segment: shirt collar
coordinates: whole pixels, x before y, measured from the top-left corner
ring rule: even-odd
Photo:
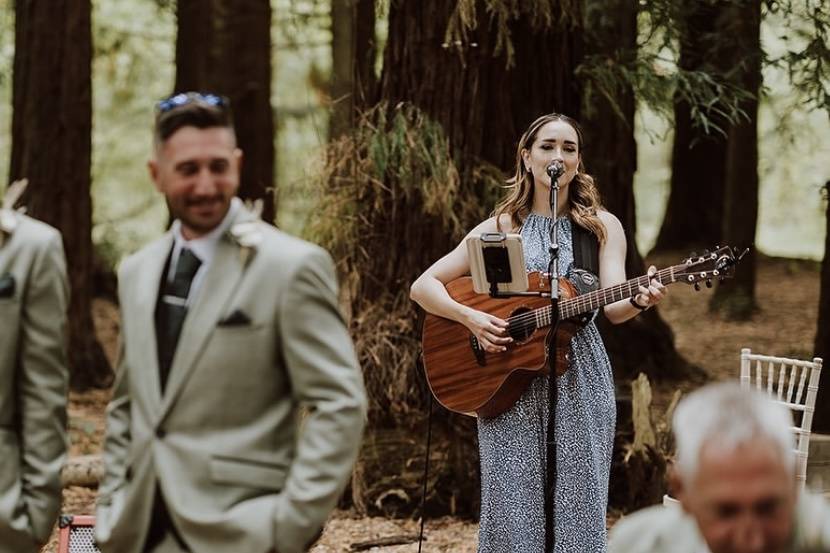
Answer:
[[[220,224],[208,233],[200,237],[194,239],[188,240],[183,237],[181,230],[181,223],[177,218],[170,227],[174,237],[173,258],[176,259],[181,248],[186,247],[190,249],[201,261],[203,265],[207,265],[212,261],[219,241],[224,233],[229,229],[242,206],[242,202],[238,197],[234,197],[231,201],[228,211]]]

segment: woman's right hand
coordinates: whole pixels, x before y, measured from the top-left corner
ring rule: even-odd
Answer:
[[[507,344],[514,342],[507,330],[509,325],[506,321],[481,311],[470,308],[465,314],[463,323],[475,336],[485,351],[492,353],[507,351]]]

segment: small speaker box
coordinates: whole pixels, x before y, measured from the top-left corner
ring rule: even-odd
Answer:
[[[59,532],[58,553],[101,553],[96,545],[94,539],[95,516],[85,516],[61,515],[59,519]]]

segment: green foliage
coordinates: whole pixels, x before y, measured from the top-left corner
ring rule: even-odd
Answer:
[[[400,105],[394,108],[382,104],[363,115],[353,132],[334,141],[325,149],[320,171],[311,182],[318,198],[306,234],[331,252],[337,264],[345,308],[350,316],[351,329],[371,400],[371,417],[377,421],[408,417],[409,410],[423,407],[424,395],[414,371],[418,352],[416,321],[407,293],[413,278],[456,243],[463,231],[459,213],[480,213],[477,197],[460,195],[463,189],[442,128],[412,106]]]
[[[359,279],[368,274],[382,282],[389,282],[377,273],[387,271],[398,272],[391,255],[387,260],[379,260],[367,243],[367,230],[388,228],[423,227],[426,216],[448,236],[459,237],[460,229],[456,206],[459,188],[459,176],[449,152],[449,146],[440,125],[432,121],[412,106],[404,105],[391,110],[383,103],[364,115],[353,133],[335,141],[326,148],[320,173],[314,176],[312,184],[318,195],[317,208],[307,230],[309,237],[331,251],[341,265],[341,270]],[[390,265],[381,268],[379,262]]]
[[[162,198],[155,190],[147,175],[146,160],[151,156],[151,131],[154,102],[170,93],[174,80],[175,17],[170,7],[160,7],[155,0],[135,0],[131,2],[113,2],[97,0],[93,2],[93,183],[94,215],[93,240],[108,262],[114,264],[120,257],[133,251],[163,231],[167,221],[167,211]]]
[[[782,26],[790,31],[786,50],[776,55],[764,54],[765,64],[785,67],[801,101],[814,108],[823,108],[830,112],[830,5],[824,0],[679,0],[638,0],[640,30],[637,47],[633,49],[619,48],[611,56],[587,56],[576,72],[583,88],[586,108],[590,110],[593,93],[605,97],[620,114],[618,100],[625,89],[632,89],[636,97],[666,119],[670,120],[676,98],[691,105],[693,123],[708,133],[724,133],[723,124],[736,122],[746,116],[739,107],[742,102],[757,92],[745,90],[730,80],[730,75],[708,70],[689,71],[677,66],[676,60],[679,42],[690,30],[686,28],[688,14],[702,4],[738,5],[762,1],[768,15],[781,16]],[[508,65],[515,63],[510,27],[512,21],[525,16],[543,28],[559,26],[582,27],[586,42],[607,40],[608,20],[620,15],[601,6],[582,5],[572,0],[563,0],[559,2],[510,0],[484,0],[484,6],[498,33],[496,55],[505,50]],[[458,0],[446,32],[446,44],[469,43],[469,32],[479,25],[478,0]],[[720,43],[728,45],[732,37],[728,32],[717,35]]]
[[[810,108],[824,109],[830,116],[830,4],[825,0],[763,0],[769,15],[783,19],[782,29],[789,33],[780,36],[787,45],[783,52],[768,54],[766,63],[785,69],[801,101]]]
[[[578,21],[579,7],[577,0],[561,0],[557,2],[518,0],[483,0],[486,13],[495,24],[498,33],[494,55],[498,55],[505,51],[508,68],[515,64],[515,51],[512,43],[510,26],[512,22],[521,18],[526,18],[540,28],[549,29],[555,26],[575,25]],[[469,42],[469,32],[477,28],[479,23],[478,6],[481,2],[477,0],[458,0],[454,11],[447,26],[445,44],[461,45]]]
[[[716,132],[725,135],[721,122],[736,122],[747,115],[739,108],[740,103],[753,95],[720,76],[704,71],[690,71],[670,67],[672,61],[642,50],[634,57],[630,51],[616,51],[617,57],[588,56],[575,72],[583,83],[583,103],[586,115],[590,116],[592,107],[595,103],[591,98],[596,94],[603,96],[623,119],[618,102],[627,87],[632,89],[636,98],[667,120],[672,120],[675,100],[682,99],[690,105],[693,122],[703,128],[706,133]]]
[[[275,43],[285,48],[298,49],[318,44],[327,46],[330,42],[330,0],[276,0],[274,7],[276,26],[278,32]]]
[[[699,0],[692,2],[681,0],[640,0],[642,33],[641,47],[673,52],[684,34],[695,31],[687,28],[686,16],[701,3],[710,5],[737,6],[761,3],[764,21],[772,21],[779,32],[780,43],[772,47],[766,43],[762,44],[764,66],[783,68],[788,74],[799,102],[812,109],[825,109],[830,115],[830,4],[825,0]],[[716,37],[720,43],[728,44],[732,38],[728,32],[722,32]]]

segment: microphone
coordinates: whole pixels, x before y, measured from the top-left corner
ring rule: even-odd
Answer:
[[[546,168],[547,173],[552,180],[556,180],[565,172],[565,168],[563,162],[559,160],[553,160]]]

